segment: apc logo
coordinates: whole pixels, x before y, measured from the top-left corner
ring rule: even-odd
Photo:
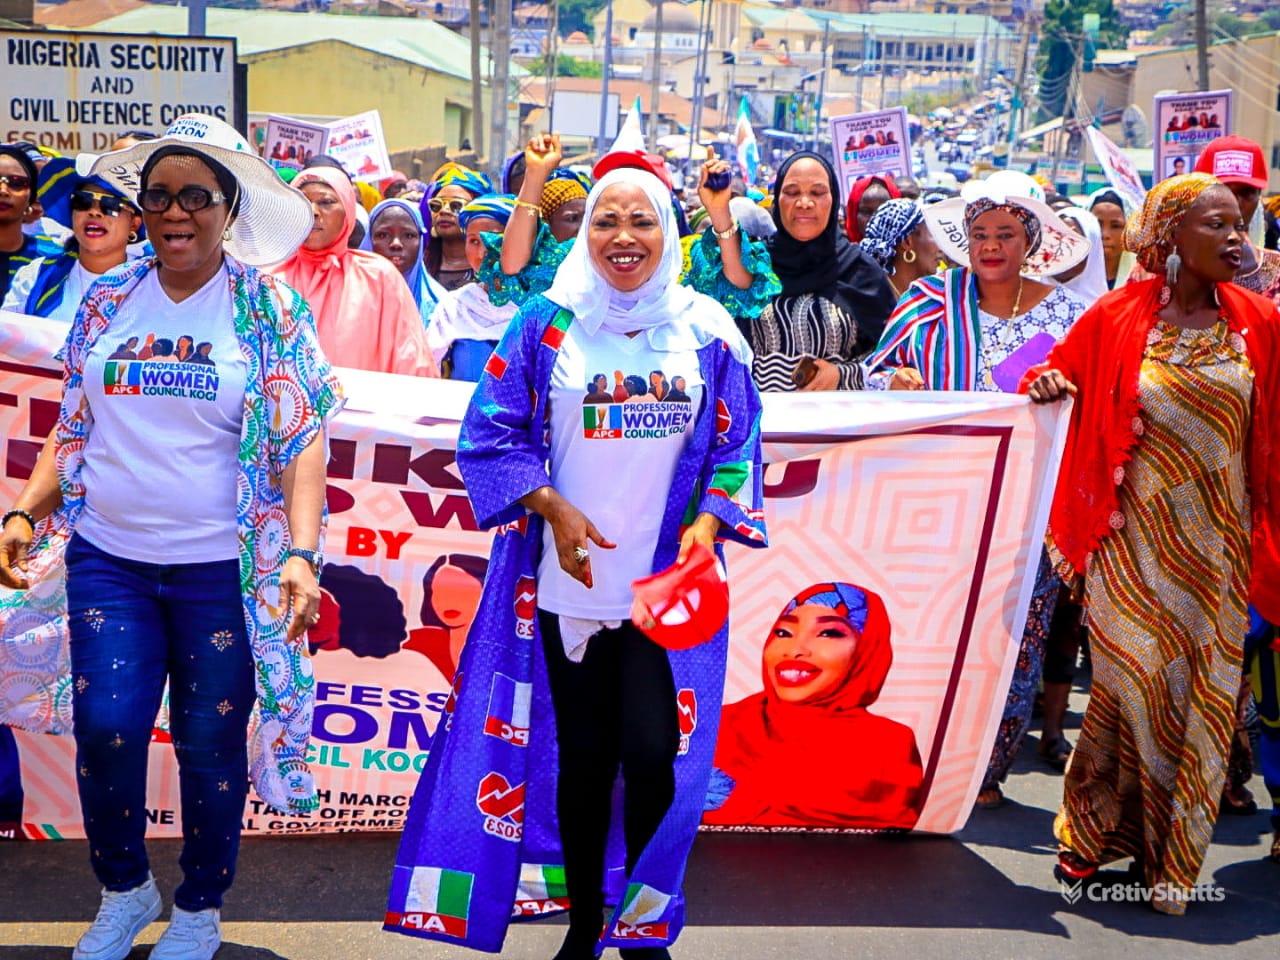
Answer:
[[[481,781],[478,788],[476,803],[480,811],[485,815],[484,831],[505,841],[518,842],[522,839],[525,797],[525,787],[523,783],[514,786],[500,773],[490,772]]]
[[[529,731],[532,691],[531,683],[519,682],[502,673],[495,673],[492,681],[491,694],[483,733],[520,747],[527,747],[529,740]]]
[[[619,921],[614,927],[611,935],[614,939],[625,940],[669,940],[669,923],[644,923],[629,925]]]
[[[696,691],[689,688],[683,688],[677,692],[678,719],[680,739],[679,738],[678,756],[684,756],[689,752],[690,739],[697,726],[698,716]]]
[[[516,634],[523,639],[532,639],[534,635],[534,619],[536,615],[536,580],[528,576],[521,576],[516,584],[514,596],[514,607],[516,619]]]

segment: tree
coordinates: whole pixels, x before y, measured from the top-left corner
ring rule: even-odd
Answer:
[[[608,0],[559,0],[558,7],[558,16],[559,32],[566,36],[575,31],[581,31],[590,36],[594,33],[592,20],[597,12],[604,8]]]
[[[1086,13],[1098,13],[1101,21],[1098,46],[1103,49],[1124,49],[1129,31],[1120,21],[1113,0],[1048,0],[1045,9],[1037,65],[1040,81],[1040,121],[1065,115],[1072,90],[1072,76],[1083,33],[1083,18]]]
[[[560,52],[557,56],[556,67],[556,75],[562,77],[589,77],[600,78],[603,74],[603,68],[601,64],[576,58]],[[546,72],[546,59],[544,55],[536,58],[526,65],[526,69],[535,76],[543,76]]]

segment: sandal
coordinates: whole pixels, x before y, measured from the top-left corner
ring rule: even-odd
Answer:
[[[1232,784],[1227,784],[1224,788],[1220,800],[1219,815],[1250,816],[1258,812],[1258,804],[1251,794],[1246,788]]]
[[[1093,876],[1099,868],[1098,864],[1087,860],[1074,851],[1068,848],[1061,848],[1058,853],[1058,859],[1057,870],[1068,879],[1075,881],[1087,879]]]
[[[1051,768],[1059,772],[1064,772],[1072,753],[1072,745],[1064,736],[1060,735],[1051,739],[1041,741],[1038,751],[1040,758]]]
[[[980,791],[974,805],[979,809],[989,810],[1001,807],[1007,801],[999,785],[983,786]]]

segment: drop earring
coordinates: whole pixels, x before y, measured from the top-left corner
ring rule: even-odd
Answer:
[[[1176,285],[1179,275],[1182,263],[1182,259],[1176,250],[1169,254],[1166,262],[1165,273],[1166,283],[1171,286]]]

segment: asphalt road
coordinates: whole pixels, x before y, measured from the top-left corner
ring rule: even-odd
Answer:
[[[1280,955],[1280,866],[1265,860],[1271,833],[1266,815],[1222,819],[1200,880],[1224,888],[1222,901],[1191,905],[1183,918],[1162,916],[1140,903],[1066,902],[1053,875],[1052,819],[1061,795],[1061,779],[1037,761],[1031,736],[1005,789],[1011,801],[996,811],[976,811],[964,831],[952,837],[913,836],[897,838],[815,835],[702,835],[695,848],[688,873],[689,924],[672,954],[678,960],[814,960],[818,958],[944,958],[948,960],[1045,960],[1121,958],[1273,960]],[[379,923],[398,838],[392,835],[351,835],[325,838],[247,840],[242,849],[239,878],[224,907],[224,945],[217,960],[431,960],[477,956],[448,946],[381,933]],[[72,946],[96,912],[98,893],[82,842],[0,844],[0,960],[69,960]],[[563,937],[562,920],[513,926],[503,958],[548,960]],[[171,894],[178,880],[176,840],[152,843],[153,865],[163,891]],[[129,960],[143,960],[163,928],[157,923],[143,933]],[[1255,777],[1253,793],[1263,797],[1261,777]]]

